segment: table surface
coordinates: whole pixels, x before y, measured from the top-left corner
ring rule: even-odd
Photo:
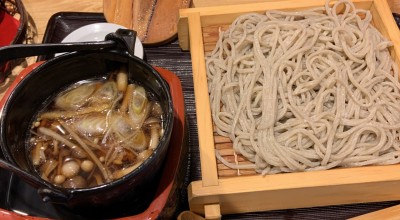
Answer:
[[[311,208],[291,210],[283,210],[260,213],[250,213],[242,215],[232,215],[222,217],[225,219],[273,219],[279,218],[284,219],[290,218],[299,219],[315,219],[326,218],[324,219],[346,218],[371,212],[397,204],[396,202],[385,202],[387,203],[360,204]],[[191,77],[190,53],[186,52],[182,54],[176,41],[158,48],[148,48],[149,57],[148,62],[152,64],[166,68],[178,74],[184,86],[184,93],[186,106],[187,116],[191,122],[195,122],[195,110],[193,96],[193,84]],[[37,29],[38,35],[37,41],[42,42],[48,21],[52,15],[58,12],[102,12],[103,0],[86,0],[74,1],[60,0],[56,1],[52,0],[23,0],[24,5],[32,19]],[[196,171],[197,159],[199,162],[198,154],[191,158],[192,167],[189,168],[194,175],[191,180],[199,179],[200,172]],[[393,12],[400,13],[400,0],[387,0]],[[193,138],[190,142],[190,148],[194,150],[197,139]],[[189,123],[189,130],[196,130],[196,123]],[[180,59],[180,67],[171,64]]]

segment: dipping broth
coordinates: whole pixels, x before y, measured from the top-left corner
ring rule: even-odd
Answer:
[[[127,70],[123,70],[111,75],[109,79],[102,79],[90,81],[82,81],[74,84],[56,96],[45,108],[41,110],[32,124],[30,142],[30,160],[35,169],[43,179],[63,188],[81,188],[97,186],[120,178],[133,171],[148,158],[157,147],[160,139],[163,134],[163,111],[158,101],[143,87],[137,84],[128,84]]]

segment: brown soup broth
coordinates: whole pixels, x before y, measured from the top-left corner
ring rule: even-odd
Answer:
[[[44,179],[58,186],[66,188],[80,188],[96,186],[120,178],[136,169],[156,148],[163,133],[163,111],[155,96],[137,83],[121,85],[117,77],[113,76],[108,79],[85,80],[74,84],[52,98],[38,113],[37,117],[33,120],[29,140],[29,154],[31,163],[38,174]]]

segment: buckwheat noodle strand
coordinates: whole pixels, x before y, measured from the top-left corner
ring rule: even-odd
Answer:
[[[391,57],[388,48],[393,44],[384,38],[371,24],[372,16],[369,11],[355,8],[354,4],[347,0],[339,0],[330,7],[328,0],[324,7],[298,12],[268,11],[264,14],[248,14],[238,17],[226,31],[221,32],[216,47],[206,59],[208,81],[213,120],[218,134],[232,139],[234,150],[249,159],[254,164],[231,164],[216,152],[217,158],[229,167],[237,169],[253,169],[262,174],[328,169],[338,167],[364,166],[374,164],[394,164],[400,162],[400,85],[398,81],[398,69]],[[339,7],[344,9],[338,13]]]

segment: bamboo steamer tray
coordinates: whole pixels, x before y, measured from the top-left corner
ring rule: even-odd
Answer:
[[[253,12],[262,13],[268,10],[303,10],[325,5],[325,0],[287,0],[283,1],[270,1],[262,3],[255,3],[231,5],[227,11],[225,6],[218,6],[181,9],[178,27],[178,37],[180,46],[184,50],[190,50],[191,55],[198,130],[202,180],[191,182],[188,188],[188,195],[190,210],[196,213],[204,215],[207,219],[217,219],[227,214],[310,207],[371,202],[400,200],[400,165],[373,166],[350,168],[336,168],[332,170],[278,174],[262,176],[253,171],[239,170],[233,170],[216,161],[215,153],[217,149],[225,159],[239,163],[249,163],[245,158],[234,153],[229,139],[219,136],[214,132],[209,101],[205,62],[205,57],[215,46],[218,36],[219,29],[226,29],[238,15]],[[373,16],[373,24],[383,35],[395,44],[389,49],[398,66],[400,63],[400,32],[394,20],[389,6],[386,0],[352,0],[357,8],[370,10]]]

